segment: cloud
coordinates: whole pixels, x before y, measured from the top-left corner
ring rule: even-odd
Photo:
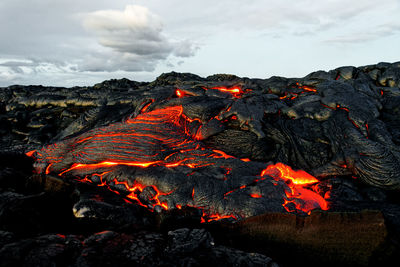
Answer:
[[[78,63],[78,67],[79,71],[100,72],[102,71],[111,72],[120,70],[132,72],[146,71],[149,72],[153,71],[156,65],[162,60],[167,58],[161,58],[156,55],[152,54],[148,55],[139,55],[131,53],[123,53],[112,51],[106,51],[99,53],[93,53],[86,55],[82,61]]]
[[[10,69],[9,68],[5,68],[0,66],[0,86],[3,86],[2,82],[4,85],[9,84],[7,83],[15,79],[17,75],[17,73],[16,73]]]
[[[58,64],[41,61],[37,61],[37,59],[29,60],[12,59],[4,60],[0,60],[0,87],[14,84],[29,85],[36,84],[40,85],[69,87],[76,86],[89,86],[107,79],[129,78],[139,81],[151,81],[155,79],[152,74],[148,72],[142,72],[138,73],[122,71],[113,72],[109,72],[103,69],[99,69],[94,72],[79,70],[77,64]]]
[[[227,2],[222,0],[229,9],[222,10],[225,12],[219,14],[213,13],[211,17],[203,17],[203,21],[197,22],[204,24],[211,24],[214,28],[222,26],[224,31],[229,31],[246,32],[250,30],[254,30],[264,33],[268,33],[270,36],[278,34],[287,36],[306,37],[314,36],[328,32],[341,32],[346,31],[353,26],[362,24],[365,28],[365,31],[391,18],[396,18],[399,11],[399,0],[381,0],[378,6],[376,0],[365,0],[353,1],[350,5],[348,0],[330,0],[326,1],[314,0],[300,0],[294,1],[290,0],[272,1],[257,0],[249,1],[244,5],[239,1],[231,1]],[[221,12],[221,8],[217,11]]]
[[[3,71],[0,70],[0,73],[5,76],[9,77],[12,74],[23,74],[24,72],[24,68],[31,68],[37,65],[32,62],[24,60],[23,61],[13,60],[9,60],[11,61],[6,61],[2,63],[0,63],[0,67],[2,67]]]
[[[38,0],[34,3],[9,0],[2,0],[0,7],[0,35],[3,39],[0,43],[0,86],[15,83],[33,83],[41,80],[45,84],[63,84],[66,76],[77,84],[81,84],[92,78],[98,82],[104,79],[120,75],[146,80],[154,79],[155,74],[149,74],[159,65],[170,68],[169,61],[184,60],[189,57],[194,56],[198,48],[184,36],[173,37],[166,34],[161,18],[153,13],[147,7],[137,6],[126,6],[126,0],[105,1],[89,0],[82,3],[77,0],[60,0],[56,3],[50,0]],[[124,7],[118,11],[116,7]],[[25,15],[20,16],[23,10]]]
[[[34,58],[32,59],[6,59],[0,60],[0,86],[7,82],[20,81],[28,78],[32,78],[32,76],[51,76],[69,73],[76,73],[76,66],[71,64],[62,63],[54,62],[48,62],[39,60]]]
[[[345,35],[340,35],[330,38],[324,40],[323,42],[326,43],[343,44],[347,44],[362,43],[376,40],[381,38],[385,38],[400,32],[400,22],[398,23],[388,23],[369,28],[369,31],[353,31]]]
[[[35,73],[51,71],[70,71],[73,65],[62,62],[57,62],[59,61],[50,62],[42,59],[34,58],[28,59],[18,59],[0,60],[0,67],[9,68],[12,72],[19,73],[30,73],[35,72]]]
[[[88,31],[95,35],[99,44],[103,47],[111,50],[89,56],[84,63],[80,66],[82,70],[89,71],[100,71],[104,70],[109,71],[123,70],[130,71],[153,71],[159,62],[166,59],[171,55],[182,58],[194,56],[197,49],[189,40],[177,41],[167,38],[163,32],[163,26],[159,17],[148,10],[148,8],[136,5],[127,5],[123,11],[115,10],[103,10],[97,11],[87,14],[83,24]]]
[[[0,86],[13,83],[59,85],[78,85],[94,83],[106,79],[120,77],[150,81],[163,72],[173,71],[191,72],[206,76],[216,72],[231,72],[238,75],[253,76],[277,75],[288,76],[299,75],[295,68],[303,70],[301,75],[319,68],[328,68],[326,62],[335,67],[344,64],[358,65],[376,61],[395,61],[400,56],[397,47],[399,43],[400,4],[398,0],[366,0],[353,1],[350,5],[348,0],[284,0],[276,1],[252,0],[247,2],[227,0],[208,0],[196,1],[174,0],[163,1],[157,0],[36,0],[32,1],[14,0],[0,0]],[[308,68],[293,63],[293,57],[299,62],[307,60]],[[351,44],[369,44],[353,51]],[[351,56],[342,56],[344,51],[352,51]],[[131,3],[135,3],[144,6],[126,6]]]

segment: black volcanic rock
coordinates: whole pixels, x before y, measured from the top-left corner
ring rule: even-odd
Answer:
[[[208,233],[199,223],[225,218],[222,223],[232,224],[235,220],[270,212],[284,213],[296,212],[298,217],[307,216],[299,207],[323,208],[317,204],[288,196],[295,186],[272,171],[262,176],[261,171],[278,162],[306,171],[319,179],[318,183],[302,187],[299,192],[312,192],[324,198],[329,204],[329,212],[360,212],[364,209],[379,210],[383,215],[389,238],[381,250],[398,252],[399,234],[400,145],[400,62],[354,67],[348,66],[329,71],[316,71],[302,78],[272,77],[268,79],[252,79],[223,74],[216,74],[205,78],[189,73],[166,73],[149,83],[125,79],[104,81],[91,87],[75,87],[71,88],[16,85],[0,89],[0,262],[4,265],[64,265],[69,266],[128,265],[213,265],[274,266],[268,257],[213,244],[214,232]],[[110,162],[129,162],[134,164],[113,164],[82,168],[78,166]],[[179,114],[166,118],[156,112],[176,110]],[[365,255],[362,265],[382,254]],[[130,138],[120,133],[142,135]]]
[[[45,235],[8,244],[0,248],[0,258],[2,266],[112,266],[201,266],[207,265],[230,266],[263,266],[278,267],[269,257],[255,253],[248,253],[235,249],[215,244],[211,235],[207,231],[200,229],[191,229],[184,228],[169,232],[167,236],[155,232],[143,231],[133,234],[122,234],[112,231],[105,231],[99,232],[85,238],[81,236],[56,234],[50,235]]]
[[[353,174],[361,178],[365,183],[386,189],[400,189],[398,136],[400,124],[397,109],[400,92],[396,82],[399,63],[359,67],[344,67],[328,72],[315,72],[301,79],[291,79],[275,77],[265,80],[216,75],[207,80],[194,75],[171,73],[160,76],[155,83],[130,83],[126,80],[112,80],[96,86],[95,90],[88,88],[80,88],[10,87],[4,89],[2,104],[6,111],[1,117],[9,131],[3,136],[1,144],[4,149],[14,149],[19,146],[29,149],[50,141],[55,141],[81,133],[97,127],[120,121],[129,116],[136,116],[144,105],[150,104],[149,110],[174,105],[182,105],[186,116],[192,119],[198,119],[207,127],[212,116],[218,115],[220,120],[228,120],[222,125],[205,132],[204,143],[223,151],[229,151],[234,156],[243,156],[265,162],[269,161],[286,163],[295,168],[300,168],[322,177],[329,175]],[[223,85],[230,87],[238,86],[246,91],[242,97],[235,99],[228,93],[207,89]],[[229,140],[249,136],[246,140],[247,145],[240,148],[239,142],[229,142]],[[181,88],[187,97],[176,98],[175,92],[176,88]],[[388,77],[391,82],[383,83],[381,77]],[[235,116],[238,122],[229,120],[231,116]],[[252,132],[258,138],[250,137]]]

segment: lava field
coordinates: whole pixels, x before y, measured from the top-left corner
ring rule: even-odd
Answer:
[[[74,87],[70,88],[16,85],[0,89],[0,259],[1,265],[46,266],[202,266],[208,264],[223,266],[290,266],[294,264],[313,266],[370,266],[390,263],[400,251],[400,93],[400,62],[354,67],[341,67],[328,72],[318,71],[301,78],[272,77],[268,79],[242,78],[233,75],[217,74],[204,78],[188,73],[165,73],[152,82],[137,82],[126,79],[106,81],[91,87]]]

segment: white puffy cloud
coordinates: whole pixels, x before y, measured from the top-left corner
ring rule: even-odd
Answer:
[[[97,11],[87,14],[83,24],[88,31],[95,35],[100,45],[111,50],[100,53],[87,57],[84,63],[80,66],[82,70],[91,71],[113,71],[117,70],[136,71],[152,71],[159,61],[165,60],[171,55],[178,57],[189,57],[194,55],[196,48],[189,40],[179,41],[175,41],[167,38],[163,32],[163,26],[159,17],[148,10],[148,8],[136,5],[127,5],[123,11],[115,10],[103,10]]]

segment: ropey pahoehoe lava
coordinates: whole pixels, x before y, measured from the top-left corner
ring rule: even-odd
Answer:
[[[303,212],[308,213],[315,208],[328,209],[327,203],[322,196],[303,186],[319,182],[316,178],[301,170],[297,171],[282,163],[269,164],[236,158],[216,149],[206,147],[201,141],[202,120],[191,119],[184,114],[182,105],[170,106],[148,111],[146,105],[138,116],[103,127],[93,129],[78,136],[48,145],[37,151],[27,152],[36,159],[35,167],[37,172],[52,173],[65,177],[77,177],[84,181],[107,187],[120,193],[125,193],[125,197],[136,200],[140,204],[152,209],[159,207],[166,209],[181,208],[187,206],[202,209],[204,222],[224,218],[239,219],[271,211]],[[240,89],[230,90],[226,88],[215,88],[230,93],[235,97],[240,97]],[[221,120],[221,115],[230,111],[228,109],[215,116],[213,120]],[[179,97],[183,97],[184,93],[178,89],[175,94]],[[236,116],[231,116],[227,119],[236,120]]]
[[[396,132],[399,122],[395,107],[399,100],[395,81],[388,85],[371,74],[368,66],[363,69],[346,67],[326,73],[318,71],[300,79],[290,79],[275,77],[265,80],[241,78],[227,75],[216,75],[206,79],[190,74],[166,74],[149,84],[128,82],[129,88],[108,88],[108,82],[93,88],[106,94],[79,89],[61,91],[60,96],[45,95],[31,96],[17,95],[16,104],[38,109],[47,105],[59,107],[61,117],[82,109],[81,115],[74,120],[69,120],[52,138],[47,146],[26,153],[36,159],[36,172],[56,175],[66,178],[74,178],[108,188],[150,209],[179,209],[186,206],[202,209],[204,221],[226,217],[239,219],[271,211],[309,213],[314,209],[327,209],[332,201],[329,187],[320,183],[330,183],[332,177],[356,178],[358,182],[386,190],[398,190],[400,186],[400,152],[398,145],[400,139]]]
[[[336,266],[385,266],[399,255],[400,200],[400,62],[354,67],[342,67],[329,71],[317,71],[300,78],[271,77],[266,79],[239,77],[227,74],[217,74],[206,77],[188,73],[165,73],[152,82],[139,82],[126,79],[110,80],[91,86],[69,88],[15,85],[0,89],[0,231],[0,260],[9,266],[62,264],[83,265],[184,265],[191,264],[272,266],[270,258],[253,252],[266,254],[283,265]]]

